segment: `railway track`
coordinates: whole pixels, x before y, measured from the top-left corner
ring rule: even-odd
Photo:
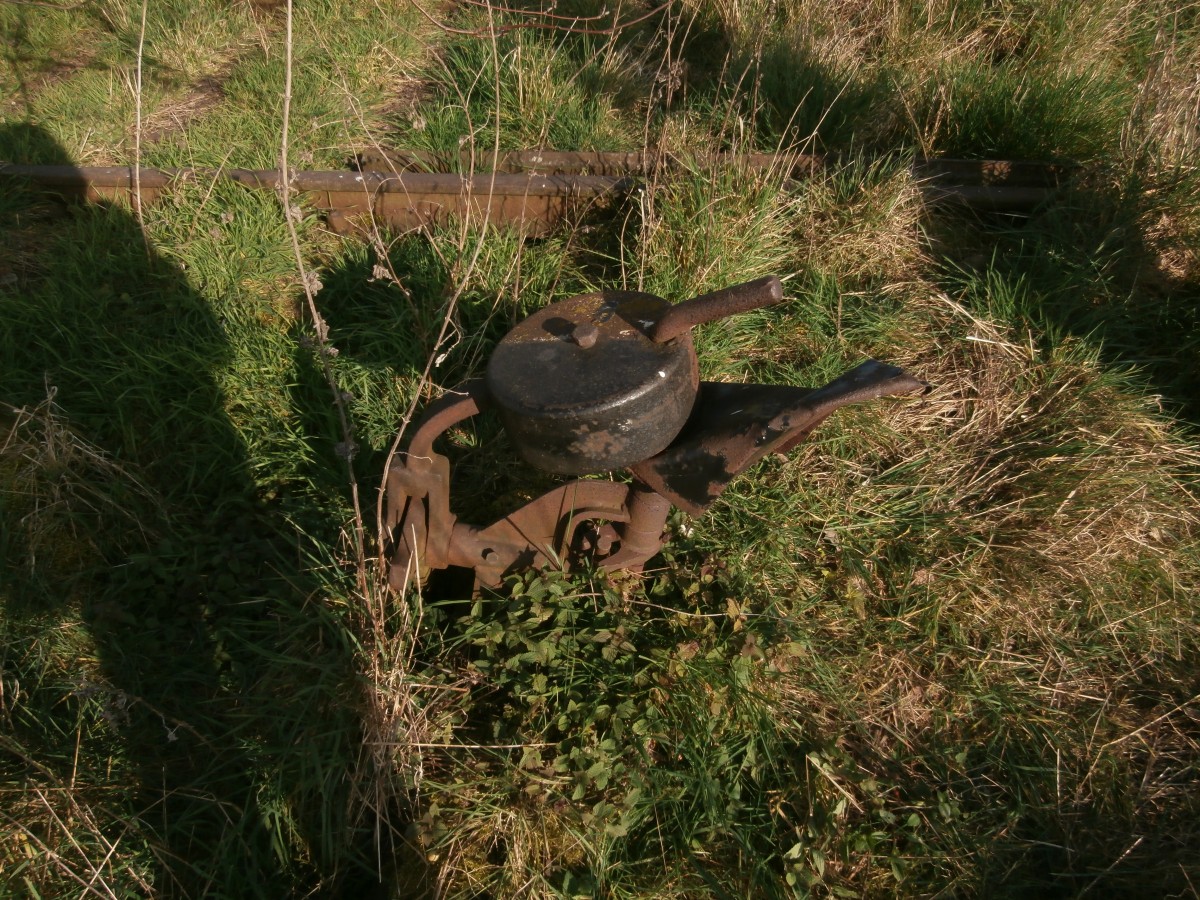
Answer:
[[[616,153],[526,150],[506,153],[496,159],[395,152],[362,155],[346,170],[292,171],[291,184],[309,206],[325,215],[332,229],[345,234],[375,224],[404,231],[465,216],[477,221],[517,226],[530,235],[543,235],[590,205],[618,200],[632,191],[684,171],[730,166],[771,173],[787,187],[837,162],[812,154],[714,154],[686,159],[653,152]],[[1061,164],[999,160],[916,159],[911,169],[927,203],[958,205],[981,211],[1024,212],[1048,201],[1072,169]],[[141,202],[150,204],[185,181],[223,179],[254,189],[280,191],[280,170],[220,169],[148,169],[0,164],[0,180],[23,179],[64,198],[94,201],[131,200],[140,189]]]

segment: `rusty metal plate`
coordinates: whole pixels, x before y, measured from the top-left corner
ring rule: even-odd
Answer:
[[[699,516],[716,500],[735,477],[771,452],[787,452],[810,434],[825,419],[842,406],[884,396],[926,390],[926,385],[897,367],[869,360],[820,389],[772,385],[749,385],[702,382],[694,412],[676,440],[659,455],[629,467],[632,474],[687,513]]]
[[[479,584],[497,587],[506,575],[529,568],[540,568],[552,565],[568,571],[579,560],[576,551],[578,530],[597,520],[622,523],[630,519],[627,503],[630,486],[610,481],[573,481],[547,493],[488,527],[480,528],[459,523],[455,527],[450,547],[449,565],[474,569]]]

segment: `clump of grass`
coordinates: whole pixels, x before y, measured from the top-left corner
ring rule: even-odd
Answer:
[[[1200,66],[1200,52],[1193,37],[1194,28],[1187,28],[1176,16],[1168,27],[1161,27],[1155,32],[1148,71],[1142,82],[1134,117],[1126,133],[1126,140],[1132,139],[1135,145],[1151,144],[1159,157],[1168,165],[1185,167],[1197,149],[1196,127],[1197,93],[1195,74]]]
[[[47,769],[35,779],[53,802],[23,797],[5,835],[33,834],[47,844],[36,864],[15,860],[34,891],[57,893],[78,872],[116,892],[143,882],[157,890],[195,896],[224,884],[239,892],[270,893],[285,885],[350,884],[369,868],[369,833],[345,775],[357,765],[363,732],[349,660],[355,654],[339,530],[348,501],[323,454],[335,459],[328,394],[319,390],[282,292],[293,282],[282,223],[263,195],[198,186],[146,215],[149,238],[170,248],[170,259],[151,250],[126,209],[74,209],[57,225],[53,266],[20,269],[4,286],[2,393],[15,410],[35,411],[54,387],[57,409],[18,419],[4,458],[6,520],[22,525],[5,531],[2,651],[20,754],[6,756],[0,776],[9,791],[30,778],[29,758]],[[53,820],[74,802],[91,813],[107,845],[80,819],[79,852],[64,850],[72,836]]]
[[[726,285],[777,271],[784,265],[790,250],[788,239],[789,210],[781,197],[777,176],[733,171],[711,175],[700,171],[639,194],[639,232],[626,229],[630,239],[623,251],[630,287],[681,299]]]
[[[28,771],[23,783],[7,780],[0,784],[0,794],[5,800],[5,810],[0,815],[0,834],[4,838],[0,859],[4,863],[6,889],[36,895],[55,886],[71,884],[74,889],[94,888],[97,892],[151,893],[150,857],[139,822],[114,813],[113,797],[120,794],[120,785],[114,785],[108,790],[96,789],[90,781],[94,775],[98,784],[102,773],[75,769],[72,775],[89,777],[88,784],[78,789],[53,771],[39,751],[29,749],[7,735],[0,744],[6,755],[24,761]]]
[[[442,752],[452,771],[473,770],[465,790],[453,787],[433,769],[425,782],[433,801],[422,828],[429,853],[449,860],[443,871],[453,894],[465,889],[516,890],[523,882],[541,893],[603,891],[614,896],[669,895],[717,882],[750,890],[769,881],[771,850],[762,845],[761,872],[728,866],[756,813],[752,803],[730,805],[728,790],[756,792],[778,775],[773,730],[766,726],[767,711],[747,685],[754,654],[739,654],[738,647],[757,647],[749,634],[730,641],[722,616],[667,614],[609,589],[584,594],[558,577],[544,576],[513,585],[511,595],[478,602],[457,629],[442,631],[451,640],[441,655],[471,648],[467,671],[475,674],[469,718],[454,729],[460,747]],[[746,747],[740,743],[752,729],[761,735]],[[432,621],[452,627],[453,619],[442,614]]]
[[[142,519],[131,514],[129,496],[136,496],[153,509],[157,502],[152,492],[115,460],[74,431],[56,406],[53,389],[47,399],[34,406],[8,409],[5,416],[5,433],[0,444],[0,506],[10,527],[4,531],[4,570],[17,580],[58,581],[59,573],[68,573],[65,600],[78,602],[78,578],[101,561],[102,555],[94,535],[112,530],[132,529],[141,541],[151,536],[156,526],[153,517]]]
[[[877,163],[856,161],[818,173],[793,199],[796,218],[795,242],[805,250],[804,268],[828,278],[836,278],[854,289],[902,284],[916,277],[925,259],[924,237],[922,227],[924,212],[919,191],[903,159]]]
[[[620,113],[643,80],[625,52],[584,40],[561,42],[519,30],[502,34],[490,42],[478,33],[443,45],[427,66],[426,79],[438,87],[421,116],[395,122],[402,145],[437,151],[455,160],[461,152],[474,152],[479,169],[488,167],[487,155],[497,143],[502,150],[536,147],[588,150],[621,149],[641,140],[638,122]]]
[[[1057,68],[1038,69],[1025,66],[967,64],[939,76],[916,116],[920,133],[920,145],[927,154],[970,155],[999,158],[1090,160],[1102,159],[1117,148],[1120,131],[1131,110],[1132,85],[1125,80],[1091,70],[1065,73]]]
[[[163,166],[234,166],[272,168],[283,82],[282,58],[273,45],[279,38],[279,22],[247,3],[227,9],[168,1],[147,7],[142,98],[143,164]],[[131,163],[137,125],[133,90],[140,25],[140,3],[113,3],[90,9],[4,8],[1,22],[16,49],[0,75],[18,93],[22,109],[10,111],[51,131],[78,164],[106,165]],[[318,167],[339,168],[357,151],[374,145],[365,131],[380,126],[383,112],[394,103],[394,78],[420,55],[418,13],[410,8],[346,9],[320,5],[301,11],[297,32],[294,98],[297,125],[293,143],[299,154]],[[56,67],[46,58],[58,52],[73,59]]]

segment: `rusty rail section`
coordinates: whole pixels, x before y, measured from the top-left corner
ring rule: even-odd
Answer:
[[[809,177],[831,163],[828,158],[807,154],[716,154],[685,159],[651,151],[631,153],[534,151],[509,152],[496,159],[414,153],[361,155],[347,171],[295,171],[291,185],[340,232],[350,232],[373,223],[404,231],[461,217],[516,226],[533,236],[548,233],[562,220],[590,204],[619,198],[651,179],[682,171],[731,166],[781,174],[785,182]],[[1036,162],[919,159],[911,167],[928,203],[961,205],[981,211],[1027,211],[1050,199],[1071,167]],[[0,164],[0,179],[23,179],[66,198],[92,200],[132,199],[138,181],[143,202],[152,202],[182,181],[224,179],[255,189],[280,190],[279,170],[142,169],[136,179],[133,167],[30,166]],[[472,163],[495,171],[473,171]]]

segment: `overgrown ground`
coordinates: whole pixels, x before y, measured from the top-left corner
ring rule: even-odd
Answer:
[[[11,896],[137,896],[762,897],[798,895],[1195,896],[1200,878],[1200,558],[1196,500],[1200,278],[1199,9],[1165,2],[676,3],[602,8],[566,4],[517,10],[326,1],[295,10],[290,163],[332,168],[373,145],[444,150],[545,146],[560,149],[812,149],[832,154],[826,170],[797,185],[776,174],[695,169],[539,241],[472,225],[348,240],[309,217],[297,223],[301,258],[329,339],[314,328],[280,200],[226,183],[192,182],[137,216],[124,206],[66,208],[19,186],[0,193],[0,719],[0,882]],[[709,327],[698,338],[705,378],[817,385],[868,355],[902,364],[934,385],[930,395],[844,410],[789,458],[764,461],[701,520],[673,514],[671,543],[644,578],[532,575],[479,602],[442,590],[387,596],[376,573],[376,493],[388,449],[413,408],[479,370],[491,344],[523,313],[592,286],[633,286],[675,299],[770,272],[785,277],[785,304]],[[157,2],[110,0],[59,8],[2,0],[0,161],[273,167],[280,156],[286,5]],[[906,163],[913,154],[1071,159],[1082,166],[1050,203],[1021,217],[926,209]],[[458,514],[479,521],[510,508],[535,485],[488,421],[454,436]]]

